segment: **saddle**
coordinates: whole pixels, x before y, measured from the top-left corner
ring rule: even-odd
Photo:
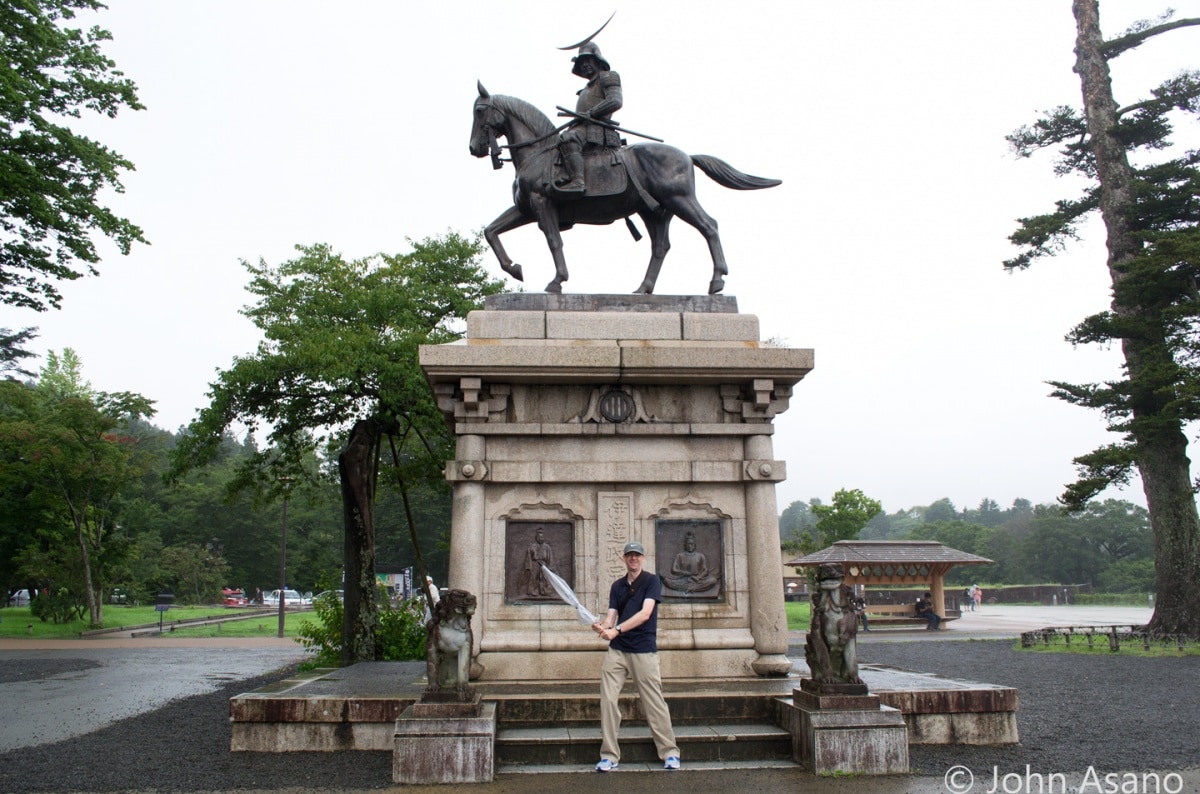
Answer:
[[[584,167],[585,191],[581,193],[556,193],[564,200],[621,194],[627,189],[629,179],[627,171],[619,148],[605,147],[590,147],[583,153]],[[555,161],[553,177],[555,184],[567,176],[560,162]]]

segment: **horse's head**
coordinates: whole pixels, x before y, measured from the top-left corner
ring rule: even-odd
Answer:
[[[469,152],[476,157],[483,157],[491,153],[497,135],[506,135],[506,120],[504,115],[494,104],[491,96],[479,81],[478,85],[479,97],[475,100],[473,108],[473,121],[469,145]]]

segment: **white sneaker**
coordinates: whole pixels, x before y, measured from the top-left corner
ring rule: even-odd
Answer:
[[[670,756],[665,759],[664,769],[669,770],[679,770],[681,765],[679,757],[674,756]]]
[[[607,772],[615,770],[619,767],[619,763],[606,758],[602,758],[596,766],[596,772]]]

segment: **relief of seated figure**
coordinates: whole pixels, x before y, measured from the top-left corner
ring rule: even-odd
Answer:
[[[720,583],[719,577],[709,568],[706,556],[698,551],[694,533],[688,532],[685,537],[683,550],[675,556],[669,573],[662,577],[664,588],[686,595],[700,594],[718,587]]]

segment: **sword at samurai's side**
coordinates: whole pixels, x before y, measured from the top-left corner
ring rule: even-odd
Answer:
[[[618,131],[657,142],[665,142],[661,138],[641,133],[622,127],[610,122],[582,115],[560,106],[556,106],[560,116],[569,117],[583,122],[592,123]]]

